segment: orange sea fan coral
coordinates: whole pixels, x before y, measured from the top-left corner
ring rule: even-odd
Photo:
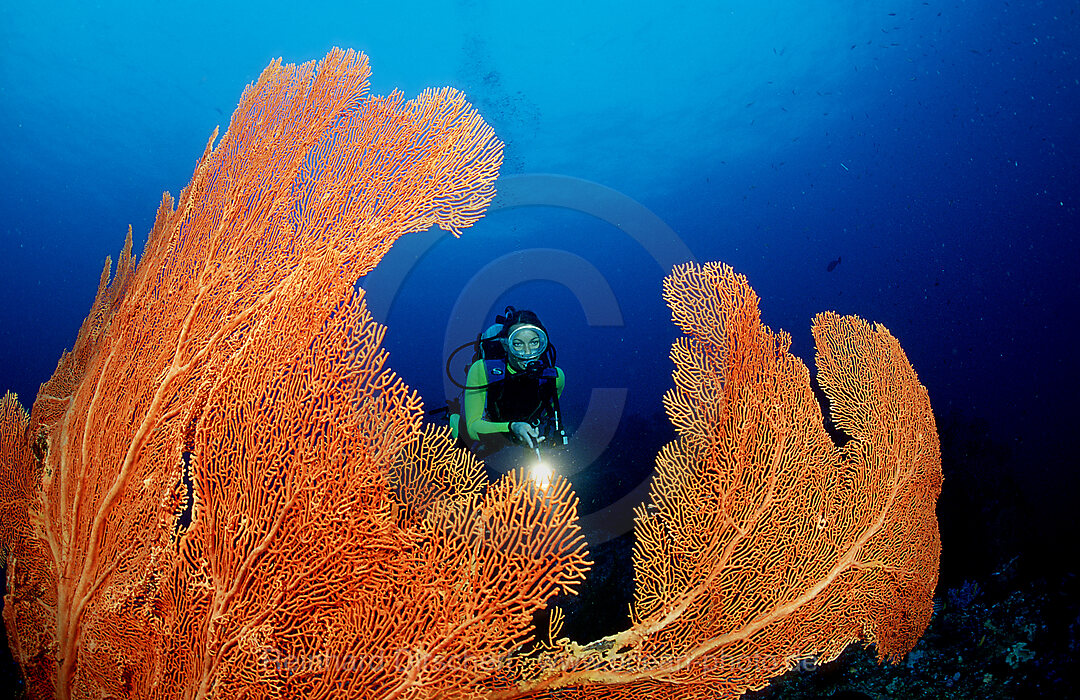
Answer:
[[[640,516],[635,615],[646,625],[669,618],[674,610],[687,610],[653,639],[664,653],[712,659],[733,690],[763,686],[769,671],[782,670],[801,658],[834,659],[849,642],[861,639],[877,644],[879,658],[902,656],[912,647],[929,620],[940,549],[934,509],[942,478],[935,422],[926,393],[895,339],[881,325],[875,328],[857,318],[823,314],[814,319],[819,383],[827,396],[834,422],[852,438],[840,449],[827,437],[805,366],[789,352],[790,337],[761,326],[756,296],[743,277],[722,264],[679,267],[665,282],[665,297],[686,337],[673,348],[676,387],[665,401],[681,438],[662,452],[651,498],[656,514]],[[762,668],[751,672],[737,668],[740,659],[757,659]],[[685,562],[666,571],[655,563],[668,559]]]
[[[664,400],[679,437],[660,452],[648,503],[636,513],[635,596],[630,629],[585,646],[565,640],[539,655],[524,674],[532,680],[495,691],[491,697],[554,696],[573,698],[730,698],[761,687],[802,660],[829,661],[857,639],[876,644],[879,658],[897,659],[911,649],[929,622],[941,550],[934,507],[942,481],[937,433],[927,394],[896,341],[887,330],[852,317],[821,314],[814,321],[819,378],[835,422],[851,439],[838,449],[828,437],[806,366],[789,352],[790,337],[761,325],[757,297],[744,278],[722,263],[678,266],[665,281],[664,295],[684,336],[672,347],[675,386]]]
[[[354,285],[400,235],[437,225],[456,234],[476,220],[493,197],[502,144],[456,90],[430,90],[408,103],[399,96],[367,97],[367,59],[336,49],[317,65],[272,64],[244,94],[225,136],[207,150],[175,205],[166,195],[137,269],[127,241],[111,284],[106,266],[96,300],[74,346],[39,393],[29,420],[10,394],[0,405],[0,448],[9,588],[4,618],[31,697],[417,697],[468,686],[489,668],[462,669],[439,660],[466,653],[495,659],[518,643],[531,625],[531,612],[581,579],[586,565],[573,496],[565,482],[546,492],[512,477],[481,493],[477,462],[453,456],[445,432],[420,432],[420,402],[386,366],[382,328],[370,318]]]

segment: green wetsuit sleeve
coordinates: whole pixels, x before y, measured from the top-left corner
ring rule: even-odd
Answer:
[[[556,384],[557,397],[561,397],[565,384],[565,375],[562,369],[556,366],[557,375]]]
[[[509,432],[509,422],[493,422],[483,419],[486,406],[486,388],[467,388],[464,393],[464,416],[466,431],[470,439],[479,439],[479,434],[504,433]],[[473,362],[467,374],[466,387],[483,387],[488,383],[483,361]]]

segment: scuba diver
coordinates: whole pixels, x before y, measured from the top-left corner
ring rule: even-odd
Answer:
[[[482,458],[513,443],[535,451],[538,458],[541,441],[547,441],[547,445],[562,446],[567,443],[558,401],[565,384],[564,372],[555,365],[556,354],[543,325],[534,312],[508,306],[503,315],[496,316],[496,322],[474,341],[458,347],[447,361],[447,373],[453,382],[464,390],[462,400],[445,408],[453,435],[459,446],[466,447]],[[474,356],[464,386],[452,378],[449,370],[454,354],[467,347],[474,347]]]

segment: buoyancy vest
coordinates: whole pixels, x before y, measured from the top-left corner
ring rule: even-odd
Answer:
[[[530,423],[543,422],[553,410],[553,400],[557,395],[557,385],[558,373],[554,367],[545,367],[538,372],[526,372],[522,371],[510,373],[504,360],[490,359],[483,360],[488,387],[486,391],[486,419],[495,422],[506,422],[521,421]]]

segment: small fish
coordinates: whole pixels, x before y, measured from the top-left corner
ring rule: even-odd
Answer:
[[[830,261],[827,266],[827,272],[831,272],[835,270],[836,267],[840,264],[841,260],[841,256],[838,256],[836,260]]]

